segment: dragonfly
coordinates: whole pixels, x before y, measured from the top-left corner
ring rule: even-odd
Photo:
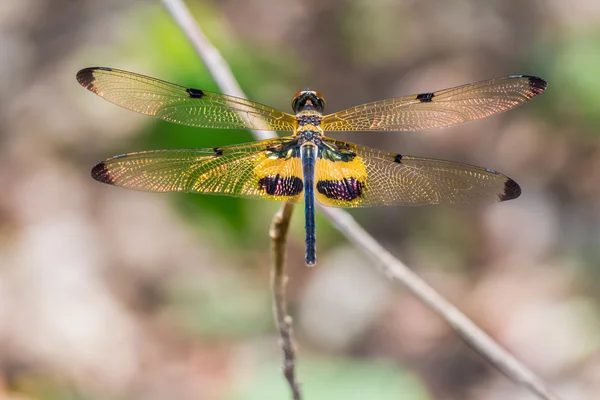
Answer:
[[[479,204],[510,200],[520,196],[521,188],[514,180],[494,170],[455,162],[410,156],[376,149],[324,136],[326,131],[410,131],[443,127],[487,117],[513,108],[542,93],[547,87],[546,80],[535,76],[518,75],[488,80],[447,89],[373,102],[325,115],[325,100],[322,94],[313,90],[304,90],[297,93],[291,103],[293,114],[248,100],[214,92],[182,86],[135,73],[103,67],[81,69],[75,77],[83,87],[111,102],[124,108],[172,122],[195,127],[229,129],[250,129],[294,132],[289,136],[224,147],[159,150],[128,153],[109,158],[95,165],[91,171],[92,177],[99,182],[148,192],[183,192],[226,195],[247,198],[267,199],[293,203],[305,201],[305,263],[310,266],[316,263],[315,199],[324,206],[347,207],[445,204]]]

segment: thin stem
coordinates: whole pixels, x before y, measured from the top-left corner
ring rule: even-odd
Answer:
[[[296,379],[295,372],[295,350],[293,340],[292,318],[287,313],[285,297],[285,291],[288,278],[285,273],[286,245],[289,226],[294,205],[289,203],[284,203],[274,217],[270,228],[271,248],[271,257],[272,261],[271,270],[271,285],[274,303],[274,311],[281,338],[281,345],[284,355],[284,363],[283,371],[292,391],[294,400],[301,400],[301,395],[299,385]]]
[[[513,381],[522,385],[543,400],[559,400],[546,386],[543,381],[522,363],[504,349],[470,320],[400,261],[392,256],[347,213],[340,209],[320,207],[322,213],[326,215],[339,230],[358,248],[375,261],[374,265],[377,270],[393,281],[401,283],[405,286],[426,305],[454,328],[457,333],[465,342]],[[212,46],[190,14],[182,0],[162,0],[164,4],[203,60],[216,82],[224,93],[245,98],[227,64],[220,55],[217,49]],[[288,325],[290,335],[287,340],[282,336],[283,346],[287,342],[293,358],[293,347],[291,339],[291,319],[287,318],[284,305],[281,320],[277,310],[278,306],[276,301],[277,320],[283,322],[283,326]],[[252,131],[258,140],[276,137],[268,132]],[[274,266],[279,261],[283,263],[285,252],[276,253],[280,260],[273,259]],[[294,389],[293,364],[292,362],[292,380],[286,373],[286,377]],[[277,286],[278,290],[286,285],[284,275],[281,271],[281,286]],[[281,212],[285,209],[290,206],[284,205]],[[278,292],[283,296],[284,290]],[[288,371],[286,363],[284,371]],[[288,357],[286,353],[285,358],[287,363]],[[274,291],[274,297],[279,296]]]

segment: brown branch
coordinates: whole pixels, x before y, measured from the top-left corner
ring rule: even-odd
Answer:
[[[274,311],[281,338],[281,345],[284,355],[284,363],[283,371],[292,391],[294,400],[300,400],[301,396],[299,386],[295,376],[295,350],[293,341],[292,318],[288,314],[286,309],[285,290],[288,278],[285,273],[286,250],[287,234],[294,205],[289,203],[284,203],[274,217],[270,228],[271,248],[271,284],[274,303]]]
[[[390,279],[405,286],[426,305],[454,328],[457,333],[469,345],[513,381],[522,385],[543,400],[559,400],[532,371],[504,349],[470,320],[400,261],[395,258],[378,243],[347,213],[340,209],[320,207],[320,209],[331,221],[352,243],[375,261],[375,268]],[[217,50],[210,44],[189,12],[182,0],[162,0],[165,6],[184,32],[206,65],[216,82],[224,93],[245,98],[229,68]],[[258,140],[276,136],[266,132],[252,131]],[[285,305],[282,306],[283,325],[291,326],[291,320],[286,318]],[[286,375],[293,389],[295,382],[293,375]],[[280,293],[282,297],[285,280],[281,271],[281,289]],[[294,350],[290,337],[287,342],[292,355]],[[285,252],[281,251],[278,256],[283,264]],[[283,346],[287,340],[282,336]],[[289,206],[283,205],[282,212]],[[288,371],[286,364],[283,371]],[[279,296],[274,291],[274,297]],[[279,310],[277,316],[279,322]]]
[[[515,382],[524,386],[543,400],[559,400],[547,387],[543,381],[522,363],[504,349],[466,316],[438,293],[403,263],[394,257],[386,250],[355,221],[349,214],[339,209],[333,208],[321,207],[321,211],[330,218],[333,223],[347,238],[375,261],[373,265],[378,271],[392,280],[403,284],[428,307],[450,324],[461,338],[478,353],[509,378]]]

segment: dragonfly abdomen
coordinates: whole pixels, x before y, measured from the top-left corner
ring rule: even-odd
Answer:
[[[305,263],[310,266],[316,264],[316,237],[315,216],[314,193],[314,179],[317,148],[313,143],[308,143],[301,146],[301,156],[303,168],[304,186],[305,210],[305,230],[306,234],[305,241],[306,245],[305,256]]]

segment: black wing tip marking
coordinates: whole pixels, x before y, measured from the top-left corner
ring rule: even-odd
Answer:
[[[94,70],[97,68],[84,68],[77,72],[76,77],[77,80],[82,86],[91,90],[93,86],[95,79],[94,74]]]
[[[535,94],[533,95],[537,95],[543,92],[547,87],[547,83],[544,79],[534,76],[529,76],[525,75],[524,77],[529,78],[529,84],[531,91]]]
[[[396,154],[393,160],[396,163],[402,163],[402,158],[404,157],[400,154]]]
[[[90,67],[79,70],[76,75],[77,80],[82,86],[91,90],[93,89],[96,78],[94,72],[99,70],[106,71],[113,71],[113,68],[103,67]]]
[[[97,164],[92,168],[91,173],[92,178],[100,182],[110,184],[114,184],[114,179],[111,174],[107,167],[106,163],[104,161]]]
[[[189,87],[186,91],[190,96],[190,98],[201,98],[205,96],[205,94],[202,90],[190,88]]]
[[[513,75],[508,78],[527,78],[529,81],[529,87],[532,92],[534,96],[538,95],[544,91],[547,87],[547,82],[542,78],[536,76],[528,75]]]
[[[501,201],[505,201],[514,199],[518,198],[521,194],[521,189],[519,185],[515,181],[508,177],[504,186],[504,190],[502,194],[500,194],[499,199]]]

